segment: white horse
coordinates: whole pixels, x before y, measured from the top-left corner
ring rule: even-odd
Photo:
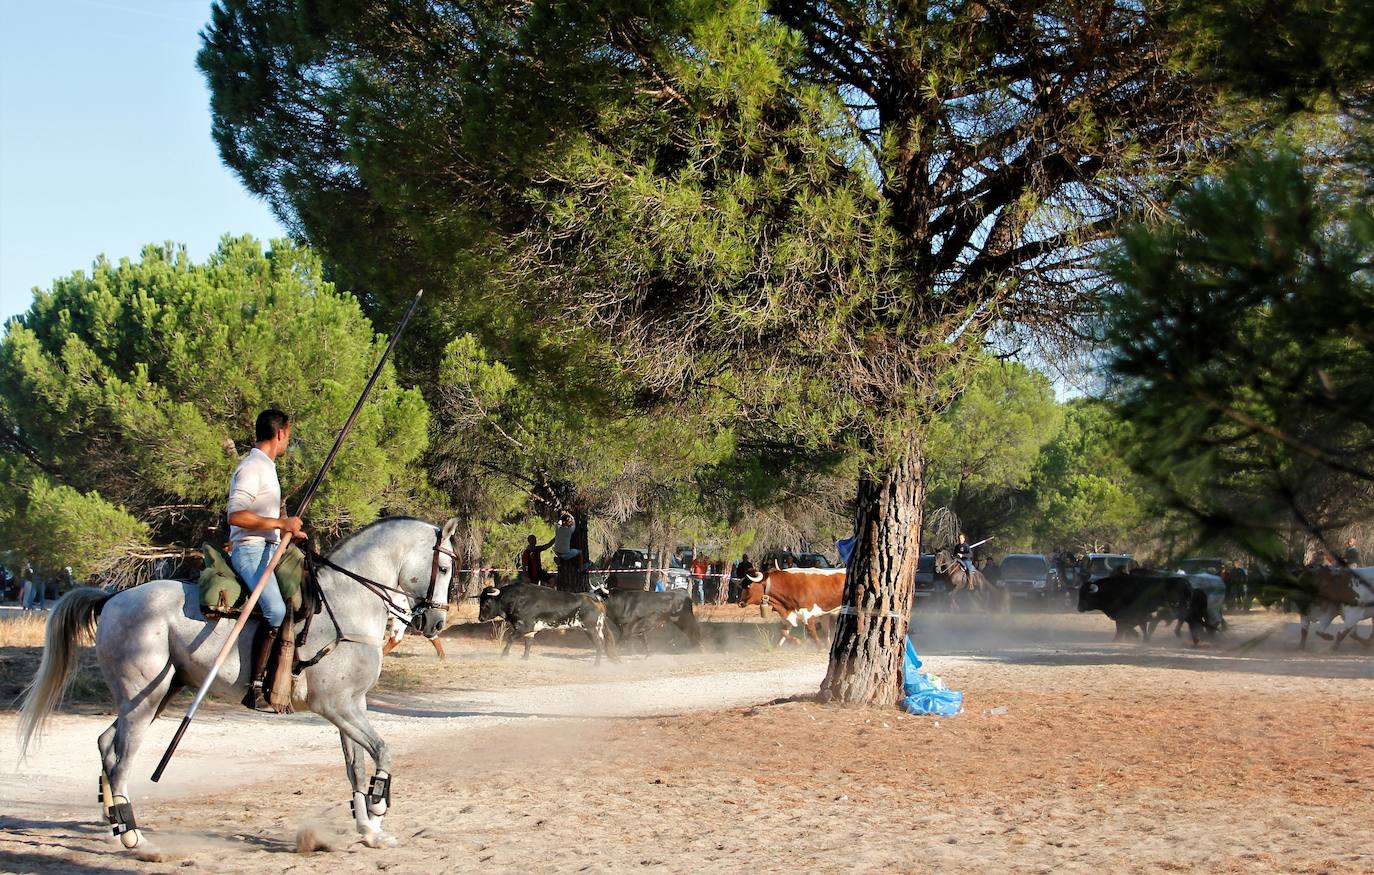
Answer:
[[[410,628],[432,639],[445,626],[449,583],[454,572],[456,518],[439,528],[420,520],[400,517],[377,520],[337,546],[327,561],[371,583],[368,587],[336,570],[321,566],[316,577],[327,608],[315,616],[298,654],[306,664],[293,691],[292,708],[316,713],[338,727],[350,781],[355,826],[369,847],[393,846],[396,840],[381,828],[390,800],[390,757],[387,746],[368,721],[366,695],[379,678],[389,615],[407,616]],[[115,699],[117,718],[97,740],[102,762],[100,785],[105,817],[126,848],[135,848],[145,839],[134,821],[128,785],[134,757],[147,727],[180,689],[202,684],[234,621],[208,621],[200,611],[197,585],[183,581],[157,580],[113,594],[90,587],[75,588],[59,601],[49,616],[41,665],[25,696],[18,725],[22,757],[62,697],[74,660],[76,639],[94,630],[98,662]],[[225,700],[238,701],[248,687],[255,618],[248,623],[210,690]],[[374,761],[376,772],[367,782],[364,752]]]

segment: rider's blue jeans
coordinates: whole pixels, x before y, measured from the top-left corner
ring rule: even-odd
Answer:
[[[278,544],[257,540],[235,544],[230,556],[232,565],[247,587],[253,587],[270,561]],[[286,616],[286,606],[280,591],[274,572],[268,579],[260,596],[259,604],[263,614],[269,625],[274,628],[280,627]]]

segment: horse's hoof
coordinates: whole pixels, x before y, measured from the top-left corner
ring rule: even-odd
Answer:
[[[378,849],[389,848],[395,848],[398,844],[398,839],[393,835],[379,830],[366,833],[363,836],[363,842],[369,847]]]
[[[122,833],[119,837],[124,848],[131,850],[135,849],[144,843],[144,837],[140,829],[134,829]]]

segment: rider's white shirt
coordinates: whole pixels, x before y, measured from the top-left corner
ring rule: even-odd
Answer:
[[[274,461],[255,446],[240,461],[231,480],[227,506],[227,515],[246,510],[266,518],[279,518],[281,511],[281,491]],[[247,530],[230,525],[231,543],[236,546],[241,543],[262,542],[275,544],[281,539],[278,531]]]

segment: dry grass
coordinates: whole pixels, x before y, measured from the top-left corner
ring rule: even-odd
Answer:
[[[8,612],[0,618],[0,711],[17,708],[24,691],[36,672],[40,663],[48,614],[37,612]],[[63,706],[100,711],[111,706],[111,697],[95,662],[94,649],[84,640],[78,648],[76,664]]]
[[[6,612],[5,616],[0,616],[0,647],[42,647],[47,618],[47,613],[37,612]]]

